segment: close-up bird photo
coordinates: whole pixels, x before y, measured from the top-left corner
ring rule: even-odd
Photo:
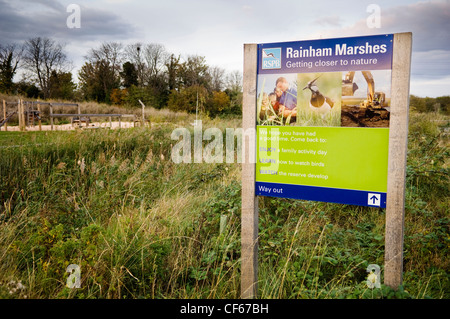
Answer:
[[[306,73],[298,74],[298,100],[297,125],[302,126],[341,126],[341,72],[332,72],[328,73]]]

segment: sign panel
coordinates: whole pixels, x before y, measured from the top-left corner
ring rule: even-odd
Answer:
[[[386,207],[392,58],[393,46],[393,34],[384,35],[265,44],[258,44],[257,93],[257,153],[255,195],[281,197],[377,207]]]

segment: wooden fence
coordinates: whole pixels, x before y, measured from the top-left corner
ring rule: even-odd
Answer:
[[[117,116],[119,123],[119,128],[121,128],[123,118],[133,118],[133,127],[138,123],[143,124],[145,120],[143,116],[140,121],[135,114],[107,114],[81,113],[81,108],[79,104],[75,103],[59,103],[51,102],[29,101],[18,100],[17,102],[7,102],[3,100],[3,111],[2,118],[0,115],[0,129],[4,126],[4,131],[8,131],[8,122],[13,116],[17,114],[20,130],[25,132],[27,127],[35,126],[36,121],[39,126],[39,130],[42,131],[42,116],[41,107],[45,105],[49,106],[49,113],[48,117],[50,121],[51,130],[54,130],[54,118],[71,118],[72,127],[77,122],[78,127],[82,127],[82,122],[85,122],[87,128],[92,118],[107,117],[109,118],[110,129],[112,126],[112,118]],[[78,113],[54,113],[54,107],[76,107]],[[7,105],[16,109],[17,110],[7,113]]]

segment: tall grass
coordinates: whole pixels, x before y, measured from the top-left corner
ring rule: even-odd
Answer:
[[[1,132],[0,137],[0,235],[0,298],[240,298],[240,185],[241,173],[239,164],[174,164],[170,159],[172,142],[170,135],[173,128],[191,121],[180,117],[180,122],[158,126],[116,130],[60,132]],[[433,117],[411,114],[407,177],[405,228],[404,281],[400,291],[395,292],[384,286],[380,289],[368,289],[366,283],[368,264],[384,265],[384,211],[374,208],[264,197],[259,200],[259,296],[263,298],[446,298],[450,297],[448,273],[449,266],[448,165],[448,117],[433,122]],[[81,267],[81,289],[66,288],[67,267],[72,263]],[[202,127],[239,127],[240,120],[205,120]],[[227,221],[224,228],[219,226],[224,215]]]
[[[0,237],[1,275],[0,293],[2,297],[37,298],[47,297],[108,298],[157,298],[198,296],[207,297],[229,296],[234,298],[238,296],[237,263],[237,249],[239,229],[239,199],[236,183],[239,166],[223,165],[190,165],[181,169],[170,161],[171,127],[153,129],[143,128],[116,131],[8,133],[1,137],[10,142],[14,135],[14,145],[3,147],[0,163],[0,174],[7,177],[1,183],[1,225],[4,229]],[[229,209],[223,213],[230,215],[227,231],[219,235],[219,229],[214,227],[216,215],[222,212],[215,199],[223,197],[223,192],[229,192],[230,186],[235,200],[223,204]],[[73,263],[81,265],[84,289],[75,291],[65,287],[66,267]],[[16,291],[12,295],[3,283],[21,279],[28,291]],[[216,189],[218,193],[209,194],[211,188]]]

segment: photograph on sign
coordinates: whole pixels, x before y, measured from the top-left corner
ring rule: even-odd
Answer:
[[[257,98],[257,140],[256,195],[271,196],[378,207],[386,207],[386,201],[392,56],[392,35],[373,36],[315,40],[258,45]]]
[[[340,126],[341,120],[341,72],[329,72],[327,73],[302,73],[298,74],[298,82],[301,89],[299,92],[299,114],[297,122],[301,126]]]
[[[353,71],[343,72],[342,84],[341,126],[350,127],[360,126],[361,127],[389,127],[390,103],[391,70],[380,70],[372,71],[365,70],[358,72]]]

